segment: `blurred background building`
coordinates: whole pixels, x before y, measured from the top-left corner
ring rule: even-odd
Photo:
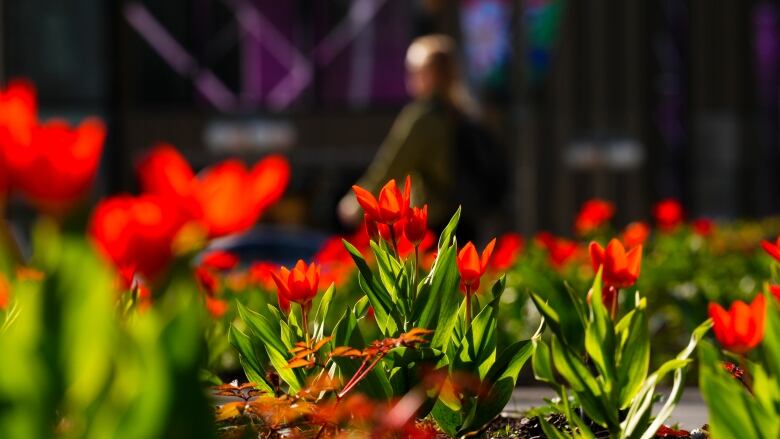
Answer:
[[[780,10],[776,1],[734,0],[603,0],[597,1],[535,0],[67,0],[9,0],[1,2],[0,72],[3,80],[18,76],[29,77],[38,85],[43,116],[100,114],[108,121],[110,134],[99,188],[103,193],[134,190],[133,163],[143,151],[161,140],[177,145],[198,168],[230,154],[252,160],[270,152],[284,152],[293,163],[293,182],[286,199],[273,214],[276,218],[326,229],[338,228],[334,206],[367,165],[407,97],[404,82],[404,52],[414,37],[437,31],[457,38],[471,87],[482,102],[490,126],[512,158],[513,179],[506,214],[521,232],[546,229],[565,234],[581,201],[596,196],[616,201],[622,221],[646,216],[653,202],[664,197],[679,197],[693,214],[715,217],[756,216],[780,212],[778,86],[780,63]]]

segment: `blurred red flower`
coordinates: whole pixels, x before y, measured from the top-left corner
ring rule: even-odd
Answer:
[[[198,284],[206,295],[213,297],[215,297],[219,289],[219,281],[217,277],[210,269],[201,266],[194,269],[194,274]]]
[[[548,232],[539,232],[535,238],[536,242],[543,248],[547,250],[551,265],[556,268],[562,268],[569,260],[575,256],[579,247],[577,242],[557,237]]]
[[[611,239],[606,248],[606,249],[596,242],[591,242],[589,248],[593,270],[597,272],[602,266],[602,279],[604,284],[618,288],[624,288],[629,287],[635,283],[639,275],[641,266],[642,252],[642,246],[640,245],[633,248],[627,252],[622,243],[616,239]]]
[[[234,269],[238,264],[239,260],[238,256],[230,252],[222,250],[217,250],[206,253],[202,258],[200,264],[203,267],[216,270],[227,271]]]
[[[5,90],[0,90],[0,199],[6,195],[11,186],[10,167],[6,164],[8,154],[21,146],[30,145],[32,130],[37,121],[37,103],[35,90],[32,84],[24,80],[11,80]]]
[[[770,242],[765,240],[761,241],[761,245],[765,252],[775,259],[776,261],[780,262],[780,237],[778,237],[775,243]]]
[[[207,295],[205,298],[205,302],[206,308],[209,313],[213,318],[217,319],[222,317],[228,310],[228,303],[227,301],[211,297]]]
[[[669,198],[656,203],[653,209],[653,214],[659,228],[665,231],[672,231],[683,222],[684,215],[682,206],[677,200]]]
[[[615,207],[613,203],[599,199],[592,199],[585,202],[582,206],[575,220],[575,231],[579,234],[587,234],[601,227],[611,220],[615,212]]]
[[[524,246],[524,239],[519,233],[510,232],[500,236],[497,240],[496,247],[493,255],[490,261],[490,266],[492,270],[497,272],[506,270],[512,267],[515,263]]]
[[[621,240],[625,247],[631,248],[645,243],[650,233],[650,228],[647,223],[640,221],[638,222],[633,222],[627,225],[621,237]]]
[[[30,83],[23,81],[12,81],[4,91],[0,91],[0,171],[0,196],[12,186],[20,192],[41,211],[57,214],[63,213],[76,202],[83,198],[91,186],[97,171],[105,137],[105,126],[96,118],[85,119],[78,127],[72,127],[64,121],[54,120],[44,123],[37,122],[37,107],[35,89]]]
[[[392,225],[405,217],[409,208],[411,188],[411,178],[407,176],[403,193],[397,186],[395,179],[391,179],[380,191],[378,199],[373,196],[370,192],[359,186],[355,185],[352,188],[358,202],[370,219],[382,224]]]
[[[780,300],[780,285],[771,285],[769,286],[770,290],[770,292],[779,302]]]
[[[277,286],[280,300],[284,299],[287,301],[297,303],[305,307],[311,302],[318,292],[320,277],[320,271],[318,266],[314,263],[307,265],[303,260],[299,260],[291,271],[285,267],[281,267],[279,273],[272,272],[273,278]]]
[[[101,253],[114,263],[118,270],[139,273],[151,280],[155,278],[166,268],[172,256],[171,247],[174,239],[184,223],[185,219],[175,205],[162,197],[151,195],[137,196],[121,195],[101,200],[93,212],[89,228],[89,232]]]
[[[267,291],[271,291],[275,286],[272,273],[276,270],[277,266],[269,262],[260,261],[262,262],[256,262],[251,265],[248,271],[250,282],[259,287]]]
[[[179,152],[169,145],[163,144],[158,146],[140,162],[138,169],[139,180],[144,191],[170,197],[178,202],[182,209],[201,222],[208,231],[210,237],[217,237],[245,231],[252,227],[267,208],[281,197],[289,181],[290,173],[289,164],[283,157],[274,155],[266,157],[249,169],[239,160],[227,160],[210,167],[196,177],[189,165]]]
[[[32,203],[40,210],[50,213],[62,213],[76,202],[84,198],[91,186],[97,172],[106,132],[104,124],[96,119],[87,119],[74,129],[62,121],[51,121],[33,128],[29,145],[20,145],[6,152],[7,165],[10,169],[13,185]]]
[[[728,311],[716,303],[710,303],[708,312],[714,323],[713,330],[715,337],[724,349],[739,354],[744,354],[756,347],[763,340],[765,326],[766,302],[763,294],[759,294],[750,305],[742,301],[734,301]]]
[[[694,233],[700,236],[705,237],[711,235],[714,229],[714,223],[711,219],[705,218],[699,218],[692,221],[691,226]]]
[[[481,256],[472,242],[467,242],[457,255],[457,264],[461,279],[461,288],[465,291],[476,291],[479,287],[480,278],[485,273],[496,243],[496,239],[492,239],[483,250]]]

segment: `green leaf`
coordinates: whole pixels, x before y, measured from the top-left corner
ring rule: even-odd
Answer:
[[[414,305],[414,314],[412,320],[414,326],[434,330],[431,342],[431,347],[445,351],[452,338],[452,332],[458,317],[457,312],[463,295],[459,292],[459,276],[455,256],[456,248],[454,244],[440,251],[431,271],[424,281]]]
[[[641,437],[645,439],[653,437],[655,433],[671,414],[682,395],[684,388],[684,370],[691,361],[689,358],[699,342],[712,325],[712,320],[707,320],[696,328],[693,332],[689,344],[674,359],[666,362],[655,372],[645,379],[640,389],[634,397],[624,420],[621,424],[621,437],[627,438],[636,437],[638,433],[642,433]],[[649,426],[646,425],[651,415],[651,411],[654,400],[656,386],[669,372],[674,372],[674,381],[672,391],[665,403]]]
[[[395,307],[399,308],[401,316],[408,315],[409,311],[406,307],[407,304],[405,295],[408,288],[408,280],[402,264],[388,251],[384,248],[371,241],[370,245],[375,256],[376,264],[380,280],[386,292],[388,292]]]
[[[519,375],[523,367],[534,352],[534,343],[530,340],[524,340],[515,343],[506,348],[498,357],[490,370],[486,375],[485,382],[491,383],[489,391],[478,396],[476,411],[468,424],[461,429],[460,433],[478,430],[502,411],[511,398]]]
[[[492,365],[495,355],[497,340],[497,318],[500,295],[495,297],[489,305],[482,309],[469,326],[461,343],[460,352],[458,356],[459,362],[462,366],[470,367],[472,372],[476,369],[481,380],[483,379]],[[502,284],[501,280],[496,284]]]
[[[551,355],[549,346],[540,338],[533,339],[535,347],[532,363],[535,379],[540,381],[555,385],[557,388],[557,383],[553,372]]]
[[[343,346],[349,346],[361,350],[365,345],[365,340],[358,327],[355,309],[346,311],[333,330],[331,344],[332,348]],[[354,391],[362,393],[369,397],[374,399],[387,400],[393,396],[392,386],[381,362],[360,382]],[[340,373],[346,381],[355,374],[363,360],[340,357],[334,357],[333,361],[337,364]]]
[[[552,337],[552,356],[555,368],[571,387],[580,403],[591,418],[602,426],[617,424],[616,412],[605,406],[605,401],[608,397],[598,381],[593,377],[588,369],[575,353],[571,352],[559,342],[557,337]]]
[[[606,397],[611,400],[611,394],[616,375],[615,364],[615,335],[612,320],[602,301],[602,290],[601,285],[602,269],[599,269],[592,288],[589,323],[586,329],[585,344],[586,350],[599,372],[604,378],[603,382],[607,393]]]
[[[274,389],[269,385],[265,379],[265,371],[261,365],[261,359],[257,354],[248,336],[234,326],[231,325],[228,336],[231,344],[237,351],[239,355],[239,360],[248,380],[256,384],[258,388],[272,394]]]
[[[617,377],[619,392],[620,409],[625,409],[630,405],[632,400],[641,387],[643,382],[647,375],[649,367],[650,351],[650,345],[648,325],[646,313],[646,302],[643,298],[634,310],[630,312],[620,321],[616,327],[619,343],[617,366]]]
[[[240,317],[255,335],[266,345],[280,352],[286,351],[286,347],[281,338],[279,322],[277,321],[275,325],[271,323],[267,318],[262,315],[245,307],[240,301],[236,301],[237,309]]]
[[[392,299],[391,294],[387,291],[382,283],[373,273],[361,254],[355,247],[345,240],[343,240],[344,246],[350,254],[357,267],[360,274],[359,284],[368,297],[374,309],[377,323],[380,327],[380,331],[387,336],[392,336],[396,334],[400,326],[399,317]]]
[[[335,285],[332,283],[325,292],[320,300],[316,311],[314,315],[314,332],[313,334],[314,340],[319,340],[323,338],[331,303],[333,299],[335,290]]]
[[[730,437],[744,439],[759,439],[773,437],[777,437],[776,416],[766,413],[759,403],[750,396],[740,383],[725,372],[721,366],[721,360],[715,348],[708,343],[702,343],[700,350],[700,387],[702,395],[708,406],[710,431],[711,437]]]
[[[449,247],[451,245],[454,235],[456,229],[460,218],[461,212],[461,207],[458,207],[455,213],[450,220],[443,230],[440,236],[438,244],[438,248],[439,252],[445,248]]]

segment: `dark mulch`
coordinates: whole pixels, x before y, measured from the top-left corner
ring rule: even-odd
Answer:
[[[499,416],[477,437],[493,439],[544,439],[547,437],[544,433],[538,418],[517,417]],[[709,437],[705,426],[700,429],[693,430],[688,434],[679,434],[669,435],[661,434],[656,437],[661,438],[698,439],[705,439]],[[546,416],[547,422],[561,430],[568,430],[568,424],[564,415],[560,414],[551,414]],[[605,439],[609,438],[609,434],[607,430],[602,427],[589,422],[589,427],[597,439]]]

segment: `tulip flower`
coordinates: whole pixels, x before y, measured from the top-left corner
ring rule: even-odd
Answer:
[[[582,235],[589,233],[601,227],[605,224],[613,217],[615,210],[614,204],[605,200],[597,199],[592,199],[585,202],[577,216],[575,222],[575,228],[576,232]]]
[[[309,305],[318,292],[320,272],[319,267],[314,263],[307,265],[303,260],[299,260],[291,271],[282,266],[279,273],[272,273],[273,278],[277,286],[279,294],[291,302],[295,302],[304,307]]]
[[[750,305],[740,301],[733,302],[728,312],[717,303],[711,303],[708,310],[710,316],[713,320],[713,331],[716,338],[723,348],[737,354],[744,355],[758,345],[764,337],[766,306],[765,295],[759,294]]]
[[[780,262],[780,237],[778,237],[775,243],[764,240],[760,243],[764,251],[777,261]]]
[[[320,268],[314,263],[308,265],[302,260],[298,260],[292,271],[282,266],[279,273],[272,272],[273,279],[277,286],[278,290],[278,297],[280,308],[285,312],[289,312],[290,308],[290,302],[298,303],[301,307],[303,328],[306,335],[307,345],[309,340],[308,325],[308,312],[311,306],[311,302],[318,292],[320,277]]]
[[[222,250],[217,250],[206,253],[201,259],[200,266],[215,270],[224,271],[228,271],[233,269],[238,265],[239,259],[236,255],[230,252]]]
[[[711,235],[715,227],[714,223],[711,219],[705,218],[699,218],[691,222],[692,231],[697,235],[704,237]]]
[[[407,176],[403,193],[397,186],[395,179],[390,180],[380,191],[378,199],[373,196],[370,192],[356,185],[352,187],[358,202],[368,216],[376,222],[381,224],[392,225],[405,217],[409,207],[411,187],[411,178]]]
[[[219,288],[219,281],[216,275],[212,271],[207,268],[201,266],[195,268],[194,274],[198,284],[202,289],[208,296],[215,297],[218,292]]]
[[[158,145],[139,165],[138,172],[141,186],[145,192],[166,196],[176,201],[182,210],[188,212],[191,217],[199,221],[208,231],[210,237],[217,237],[245,231],[252,227],[266,209],[280,198],[289,181],[290,171],[287,160],[280,156],[269,156],[260,161],[250,170],[242,162],[235,160],[227,160],[212,166],[196,176],[184,158],[171,145]]]
[[[490,262],[490,268],[494,271],[504,271],[512,267],[516,261],[518,256],[522,252],[524,245],[524,240],[522,236],[516,233],[511,232],[505,234],[498,238],[495,250]]]
[[[5,160],[14,186],[34,205],[41,211],[54,214],[60,214],[85,197],[97,173],[106,133],[105,125],[98,120],[93,118],[84,120],[79,126],[74,128],[62,121],[53,121],[34,126],[31,131],[28,144],[17,143],[15,147],[6,149]]]
[[[633,248],[627,252],[622,243],[616,239],[612,239],[605,249],[596,242],[591,242],[589,248],[593,270],[598,271],[599,267],[603,267],[602,274],[602,278],[605,285],[613,286],[619,288],[624,288],[632,286],[638,278],[641,266],[642,252],[642,246],[640,245]]]
[[[412,207],[409,211],[408,216],[404,224],[403,230],[405,238],[415,246],[419,245],[421,241],[425,238],[427,230],[428,212],[428,206],[426,203],[422,208]]]
[[[536,235],[535,239],[540,246],[548,251],[549,261],[552,266],[556,268],[561,268],[572,258],[576,255],[579,247],[577,242],[557,237],[548,232],[541,232]]]
[[[641,221],[637,222],[633,222],[627,225],[621,237],[621,241],[625,247],[635,247],[644,244],[649,236],[650,232],[650,227],[644,222]]]
[[[778,301],[780,304],[780,285],[770,285],[769,288],[770,288],[770,292]]]
[[[222,317],[228,310],[228,304],[226,301],[208,296],[205,296],[205,302],[206,308],[209,313],[213,318],[218,319]]]
[[[0,90],[0,202],[10,189],[11,183],[10,173],[11,169],[6,163],[8,154],[21,146],[29,145],[32,134],[32,130],[37,120],[37,101],[34,87],[29,83],[23,80],[12,80],[4,90]]]
[[[461,280],[461,289],[465,292],[466,298],[466,324],[470,323],[471,319],[471,295],[479,288],[480,278],[485,273],[497,239],[492,239],[483,250],[481,256],[477,251],[473,243],[469,242],[461,249],[457,255],[457,265]]]
[[[683,209],[681,204],[675,199],[665,199],[656,204],[653,209],[653,215],[659,227],[663,230],[669,232],[677,228],[683,221]]]
[[[172,257],[171,247],[177,234],[186,220],[175,205],[165,198],[151,195],[135,196],[121,195],[103,200],[96,206],[90,222],[89,231],[99,250],[121,271],[138,273],[149,279],[154,279],[166,268]]]
[[[632,286],[638,278],[641,265],[642,251],[641,245],[635,247],[627,252],[621,242],[616,239],[612,239],[604,250],[597,242],[591,242],[589,249],[593,269],[597,272],[601,266],[602,272],[602,281],[604,285],[602,292],[602,300],[605,307],[610,310],[611,317],[616,319],[618,308],[618,289]],[[590,300],[591,291],[588,296]]]

